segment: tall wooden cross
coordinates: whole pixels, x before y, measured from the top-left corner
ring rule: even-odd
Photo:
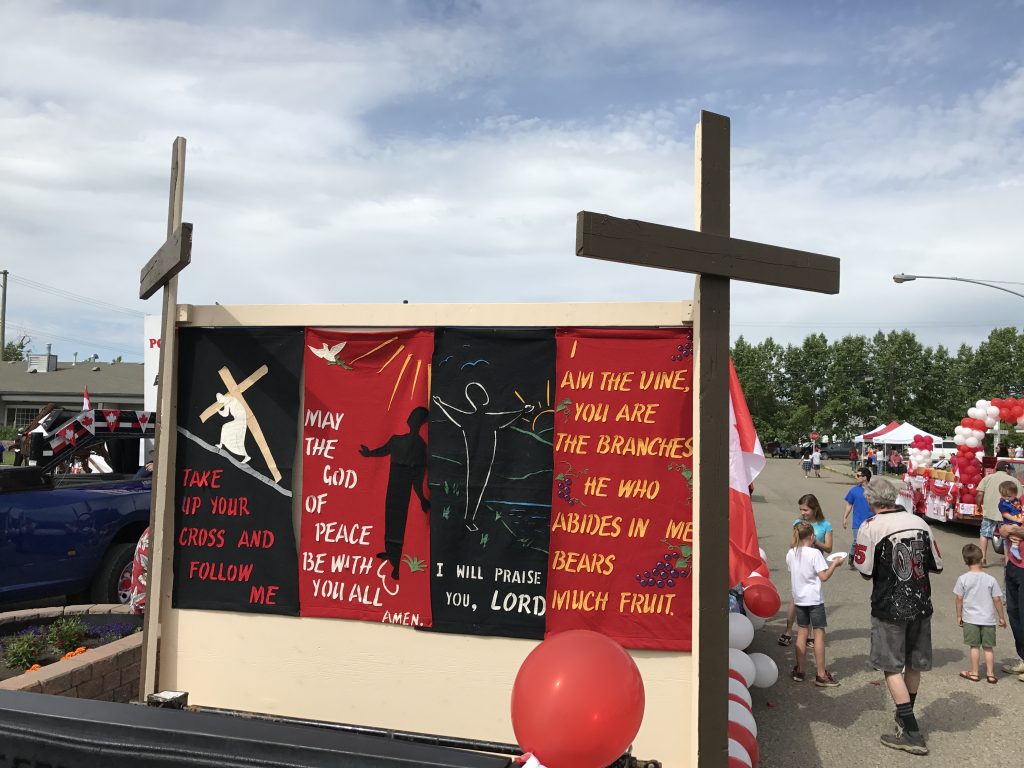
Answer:
[[[177,136],[172,147],[171,172],[166,241],[143,268],[140,277],[140,298],[147,299],[163,287],[155,460],[152,482],[150,525],[150,566],[148,576],[144,642],[142,651],[141,696],[142,700],[155,691],[161,591],[170,589],[170,579],[165,585],[162,575],[171,573],[170,552],[173,546],[173,531],[165,526],[165,521],[174,517],[165,513],[168,500],[173,503],[173,478],[170,474],[176,442],[177,409],[176,404],[176,364],[177,274],[191,262],[192,224],[182,222],[186,139]]]
[[[693,654],[696,674],[693,709],[696,721],[690,763],[701,768],[719,768],[727,765],[728,617],[728,561],[729,456],[728,452],[730,279],[832,294],[839,292],[839,262],[837,258],[730,238],[730,119],[702,110],[695,137],[695,207],[697,231],[584,212],[577,214],[577,255],[606,260],[696,274],[694,293],[695,382],[695,467],[694,513],[695,577]]]

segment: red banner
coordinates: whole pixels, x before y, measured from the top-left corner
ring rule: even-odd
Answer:
[[[433,332],[428,330],[376,333],[345,333],[306,330],[303,454],[303,505],[300,551],[300,598],[302,615],[346,618],[420,626],[431,625],[429,570],[429,501],[427,491],[427,408]]]
[[[556,427],[546,626],[548,635],[573,628],[601,631],[630,649],[691,650],[692,486],[692,334],[687,330],[595,330],[561,329],[557,331],[557,366]]]

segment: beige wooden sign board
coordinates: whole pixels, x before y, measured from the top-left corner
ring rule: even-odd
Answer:
[[[729,279],[738,279],[828,293],[838,293],[839,265],[833,258],[729,238],[729,119],[704,112],[696,133],[696,232],[583,212],[577,222],[577,255],[696,273],[695,302],[614,304],[199,306],[176,304],[177,276],[165,282],[156,467],[154,479],[150,597],[146,618],[141,694],[165,690],[188,690],[191,704],[514,743],[508,703],[516,671],[536,641],[429,633],[365,622],[173,609],[171,605],[175,431],[161,426],[176,424],[176,328],[262,325],[367,328],[444,326],[695,326],[695,436],[693,653],[632,651],[645,681],[648,709],[633,754],[662,761],[667,768],[726,766],[728,523],[720,511],[728,508],[728,375]],[[180,228],[185,141],[177,139],[173,150],[168,239]],[[297,474],[292,522],[298,532],[302,478]],[[297,441],[295,466],[301,465]]]

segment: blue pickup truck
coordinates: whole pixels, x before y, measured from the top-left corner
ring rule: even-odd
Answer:
[[[151,480],[113,473],[74,474],[64,471],[73,455],[80,455],[98,442],[153,435],[151,412],[119,411],[106,413],[96,410],[73,414],[58,414],[45,432],[34,435],[29,455],[38,462],[33,466],[0,468],[0,602],[24,601],[66,595],[78,600],[101,603],[127,603],[131,579],[132,560],[137,541],[150,521]]]

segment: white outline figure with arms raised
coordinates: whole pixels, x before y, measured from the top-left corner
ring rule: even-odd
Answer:
[[[466,527],[469,531],[479,530],[475,519],[486,489],[497,450],[498,432],[514,423],[521,416],[531,413],[535,407],[529,403],[514,411],[490,412],[481,410],[489,403],[490,398],[484,386],[477,382],[469,382],[465,388],[465,396],[470,406],[470,410],[463,410],[446,403],[435,395],[431,400],[441,411],[462,433],[466,455],[466,507],[464,516]],[[479,488],[474,501],[470,499],[470,488]],[[471,455],[471,446],[481,450],[475,455]]]

